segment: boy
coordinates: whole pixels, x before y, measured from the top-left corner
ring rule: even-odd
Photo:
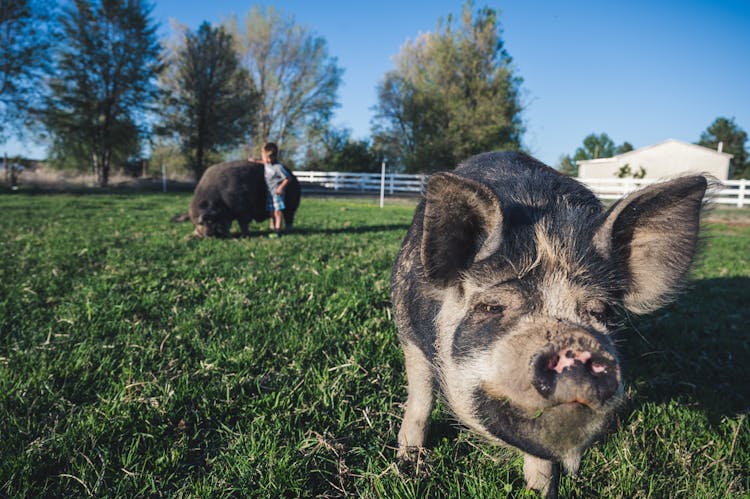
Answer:
[[[281,233],[282,217],[282,212],[285,208],[284,201],[285,190],[289,180],[288,176],[284,167],[278,163],[278,147],[275,143],[269,142],[262,147],[262,160],[264,164],[265,179],[267,187],[267,207],[271,220],[271,227],[273,231],[268,237],[279,237]]]

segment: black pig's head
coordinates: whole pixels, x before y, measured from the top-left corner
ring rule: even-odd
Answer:
[[[207,200],[203,200],[193,205],[191,204],[190,214],[195,226],[193,236],[198,238],[209,237],[230,237],[231,217],[223,203],[213,203]]]

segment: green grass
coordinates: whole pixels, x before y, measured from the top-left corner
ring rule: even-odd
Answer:
[[[0,497],[249,496],[486,497],[535,495],[524,491],[520,459],[516,453],[484,443],[455,428],[446,412],[435,411],[426,461],[410,473],[395,467],[395,441],[405,395],[403,363],[390,313],[388,281],[391,265],[412,215],[414,203],[393,204],[380,211],[375,201],[305,198],[297,218],[299,232],[280,239],[187,240],[191,224],[169,224],[169,217],[185,209],[190,195],[0,195],[0,469]],[[615,423],[610,437],[587,452],[579,475],[562,479],[562,494],[574,497],[736,497],[750,494],[750,452],[748,367],[750,363],[750,226],[713,225],[691,289],[677,303],[656,314],[635,321],[621,341],[630,401]]]

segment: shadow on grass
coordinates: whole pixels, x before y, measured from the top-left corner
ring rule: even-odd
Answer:
[[[637,394],[630,404],[636,409],[647,401],[665,402],[675,399],[697,406],[714,422],[720,421],[722,417],[750,411],[750,386],[747,382],[747,367],[750,362],[750,278],[744,277],[702,279],[693,282],[689,290],[674,304],[654,314],[632,322],[629,328],[620,336],[626,383],[636,388]]]
[[[436,448],[443,439],[447,439],[451,441],[455,441],[462,430],[460,425],[448,416],[445,412],[441,412],[436,418],[434,414],[431,420],[425,443],[425,448],[432,449]]]
[[[315,235],[361,234],[369,233],[395,231],[400,230],[405,232],[409,228],[410,224],[383,224],[379,225],[343,227],[335,228],[295,228],[293,231],[284,233],[281,239],[288,238],[293,238],[302,236]],[[270,234],[270,230],[250,230],[248,238],[262,238],[266,237]],[[240,232],[232,232],[229,239],[240,239],[245,238]]]
[[[357,234],[377,232],[382,232],[398,230],[406,231],[409,228],[410,224],[380,224],[382,225],[362,226],[350,227],[328,228],[321,229],[313,228],[296,228],[290,233],[285,235],[291,236],[300,235],[327,234]]]

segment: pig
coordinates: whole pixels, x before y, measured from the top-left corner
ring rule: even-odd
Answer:
[[[266,203],[267,192],[265,183],[263,165],[259,163],[244,161],[230,161],[210,166],[205,172],[195,189],[190,205],[188,215],[195,227],[194,237],[229,237],[232,221],[237,220],[243,237],[249,235],[248,225],[253,220],[260,222],[268,218]],[[290,181],[286,189],[284,215],[287,231],[293,228],[295,214],[300,202],[300,186],[295,176],[287,170],[290,176]],[[172,219],[178,221],[185,216]]]
[[[701,211],[709,179],[701,175],[687,176],[644,187],[607,209],[587,187],[521,152],[493,152],[471,157],[451,172],[433,173],[400,249],[391,276],[394,317],[404,357],[407,382],[407,400],[398,438],[398,459],[412,461],[423,444],[436,395],[440,394],[459,424],[488,440],[519,449],[524,455],[523,472],[527,487],[556,498],[561,467],[571,474],[577,471],[583,451],[604,433],[624,399],[621,367],[613,336],[620,312],[648,313],[666,304],[680,289],[696,251]]]

